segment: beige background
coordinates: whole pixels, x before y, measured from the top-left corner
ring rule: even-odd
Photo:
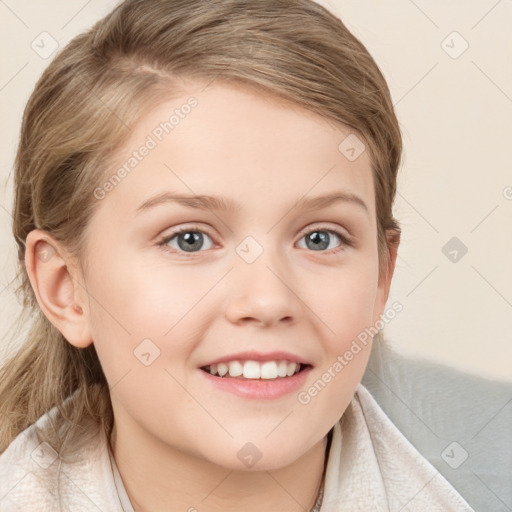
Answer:
[[[466,371],[493,378],[512,380],[512,162],[510,156],[512,129],[512,0],[460,2],[405,0],[382,2],[378,0],[322,0],[368,48],[388,80],[402,129],[405,148],[395,212],[404,230],[389,305],[398,300],[405,308],[385,329],[386,336],[397,350],[415,356],[435,360]],[[11,281],[15,275],[15,245],[11,232],[12,168],[22,111],[35,82],[52,57],[45,55],[57,43],[60,47],[111,9],[116,1],[84,0],[51,1],[1,0],[0,5],[0,36],[2,43],[2,72],[0,76],[0,113],[2,121],[0,137],[0,249],[3,254],[0,287],[0,324],[4,333],[18,308]],[[442,249],[455,236],[455,245]],[[462,256],[461,243],[467,247],[467,253]]]

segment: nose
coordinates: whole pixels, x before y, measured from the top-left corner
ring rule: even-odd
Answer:
[[[296,291],[297,283],[290,272],[286,272],[283,265],[277,265],[275,259],[264,255],[270,251],[265,251],[254,263],[248,263],[239,258],[235,263],[235,267],[230,274],[230,292],[225,311],[226,318],[232,323],[239,325],[247,323],[252,323],[263,326],[290,325],[297,322],[301,314],[303,304],[298,296]]]

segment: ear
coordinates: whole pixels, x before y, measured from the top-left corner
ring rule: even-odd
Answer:
[[[25,253],[25,266],[34,292],[40,308],[48,319],[63,335],[71,344],[78,348],[84,348],[91,344],[92,340],[89,327],[85,288],[83,284],[83,278],[78,266],[61,244],[57,241],[46,231],[38,229],[34,229],[27,235]]]
[[[373,323],[380,319],[380,316],[384,313],[384,309],[388,298],[392,279],[394,272],[398,249],[400,242],[400,232],[395,230],[387,230],[386,234],[388,255],[388,265],[379,275],[377,294],[374,310],[374,314]]]

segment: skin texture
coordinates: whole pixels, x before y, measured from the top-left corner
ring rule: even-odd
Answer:
[[[388,273],[379,277],[374,189],[368,151],[351,162],[337,149],[351,129],[331,123],[311,112],[239,86],[216,82],[208,87],[194,82],[141,118],[117,157],[121,166],[156,127],[193,95],[198,104],[126,177],[102,198],[88,228],[87,267],[84,273],[65,249],[46,232],[36,229],[28,235],[26,263],[33,288],[44,313],[73,346],[84,347],[94,343],[111,390],[115,421],[112,446],[119,469],[135,511],[273,510],[292,511],[310,510],[315,500],[323,469],[326,435],[346,409],[365,370],[370,352],[370,343],[307,404],[298,402],[298,392],[309,388],[345,352],[357,335],[380,318],[387,299],[397,251],[390,251],[391,262]],[[313,366],[299,390],[274,400],[243,398],[214,388],[198,368],[216,358],[246,350],[292,352]],[[238,211],[200,210],[173,203],[162,204],[136,216],[137,207],[148,198],[163,191],[221,196],[239,203]],[[350,192],[362,198],[368,211],[352,202],[339,202],[323,209],[293,208],[298,200],[337,191]],[[203,244],[192,253],[185,252],[176,237],[167,243],[167,252],[156,244],[182,226],[203,233]],[[250,441],[262,456],[253,467],[245,466],[236,453]],[[327,250],[308,245],[305,229],[322,230],[329,243]],[[248,251],[263,250],[251,264],[235,251],[249,235],[255,240]],[[144,338],[153,360],[147,367],[134,354]],[[46,262],[35,255],[43,243],[51,244],[56,254]],[[352,245],[345,245],[330,229],[337,229],[352,240]]]

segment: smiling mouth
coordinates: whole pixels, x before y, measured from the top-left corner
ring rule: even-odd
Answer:
[[[294,376],[312,365],[298,363],[285,360],[268,361],[262,362],[251,360],[242,361],[237,360],[227,362],[209,365],[200,368],[210,375],[217,377],[257,380],[269,380],[282,379]]]

